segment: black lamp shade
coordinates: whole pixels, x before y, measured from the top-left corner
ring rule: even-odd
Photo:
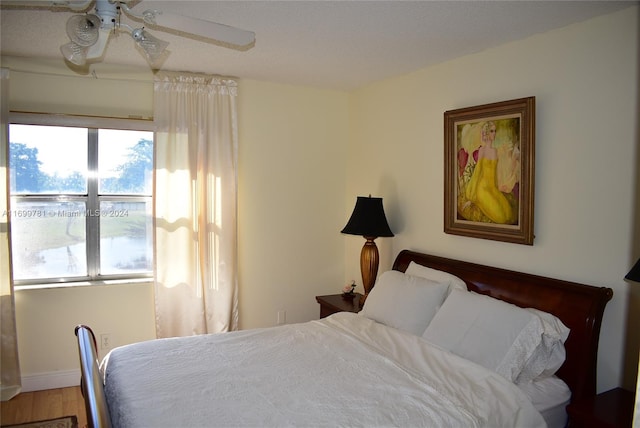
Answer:
[[[637,282],[640,282],[640,259],[639,259],[625,277],[625,279]]]
[[[370,197],[364,197],[358,196],[354,210],[348,222],[341,232],[342,233],[353,235],[358,235],[366,237],[393,237],[394,235],[390,229],[383,208],[382,198]]]

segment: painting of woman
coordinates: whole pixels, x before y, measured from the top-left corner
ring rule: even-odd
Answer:
[[[520,163],[520,152],[517,145],[519,128],[517,119],[498,119],[464,124],[459,129],[458,170],[458,217],[465,220],[506,225],[518,224],[518,199]]]
[[[533,245],[534,237],[535,104],[535,96],[449,110],[444,113],[445,154],[444,233],[528,245]]]

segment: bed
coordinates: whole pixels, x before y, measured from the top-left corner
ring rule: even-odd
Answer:
[[[404,250],[399,253],[391,270],[380,275],[360,314],[344,312],[304,323],[218,334],[154,340],[113,349],[100,363],[97,359],[93,334],[88,326],[76,326],[82,373],[82,385],[90,427],[202,426],[564,426],[567,422],[565,408],[570,401],[595,395],[597,354],[600,328],[605,306],[612,296],[612,290]]]

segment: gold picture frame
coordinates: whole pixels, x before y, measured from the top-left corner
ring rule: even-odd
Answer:
[[[534,181],[535,147],[535,96],[447,111],[444,114],[445,140],[445,184],[444,233],[529,245],[533,245],[534,235]]]

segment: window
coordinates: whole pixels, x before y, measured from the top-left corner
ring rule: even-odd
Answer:
[[[152,275],[153,263],[152,179],[153,169],[153,132],[146,130],[114,129],[87,127],[9,123],[9,180],[11,203],[9,212],[12,256],[14,282],[19,285],[148,277]]]

